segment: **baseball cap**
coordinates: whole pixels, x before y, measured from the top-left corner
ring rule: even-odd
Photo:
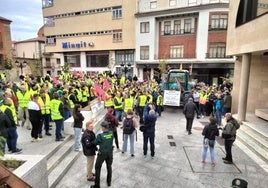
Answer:
[[[101,124],[102,127],[108,128],[110,123],[106,121],[103,121]]]

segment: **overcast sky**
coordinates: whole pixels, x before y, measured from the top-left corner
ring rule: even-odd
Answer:
[[[12,21],[10,26],[11,28],[11,37],[13,41],[17,41],[24,40],[37,37],[37,33],[40,28],[41,28],[43,24],[42,11],[42,0],[0,0],[0,16]]]

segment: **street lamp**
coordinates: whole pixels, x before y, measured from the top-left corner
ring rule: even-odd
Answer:
[[[127,64],[122,62],[121,64],[121,68],[125,75],[126,78],[127,71],[128,72],[129,72],[131,68],[131,64],[129,63]]]
[[[18,62],[20,61],[16,60],[15,63],[17,67],[21,69],[21,75],[23,75],[23,68],[27,66],[28,63],[27,63],[25,59],[23,62]]]

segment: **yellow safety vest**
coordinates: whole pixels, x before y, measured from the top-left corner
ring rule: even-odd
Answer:
[[[48,94],[46,92],[45,96],[46,98],[45,104],[42,98],[40,96],[38,99],[38,103],[39,103],[41,107],[41,111],[42,115],[49,114],[50,114],[50,98]]]
[[[114,102],[114,108],[117,109],[122,109],[122,99],[124,98],[120,97],[121,98],[116,97],[115,98],[119,104],[120,105],[116,105]]]
[[[144,107],[146,105],[147,97],[146,95],[140,95],[139,98],[139,105],[140,107]]]
[[[132,98],[127,98],[125,99],[124,100],[124,112],[126,112],[130,109],[133,109],[134,101],[134,99]]]
[[[163,106],[163,99],[162,95],[158,95],[156,102],[157,106]]]
[[[18,124],[18,120],[16,111],[15,106],[13,109],[11,104],[11,106],[6,105],[2,105],[0,108],[1,111],[4,112],[5,112],[5,111],[7,108],[11,110],[13,118],[14,121],[17,126]]]
[[[77,93],[77,97],[78,101],[82,102],[80,101],[82,101],[82,96],[83,98],[81,90],[76,88],[75,90]]]
[[[56,99],[52,99],[50,102],[51,116],[51,118],[54,122],[55,120],[59,120],[63,119],[63,117],[60,112],[59,109],[59,107],[62,102],[62,101]]]
[[[19,105],[19,107],[24,108],[28,107],[28,104],[31,99],[30,96],[30,92],[28,91],[26,91],[23,95],[21,91],[17,91],[16,94],[18,99]]]
[[[87,102],[88,100],[89,95],[90,97],[89,92],[87,88],[85,89],[83,89],[82,92],[82,102]]]
[[[110,99],[106,100],[105,101],[104,105],[105,107],[109,107],[114,106],[114,101],[112,97]]]
[[[70,94],[69,94],[68,98],[70,105],[71,108],[73,109],[75,105],[73,101],[71,99],[70,101],[70,96],[75,94],[72,93]]]
[[[202,104],[206,104],[208,95],[206,94],[200,94],[199,103]]]

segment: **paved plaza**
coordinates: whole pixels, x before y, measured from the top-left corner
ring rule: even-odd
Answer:
[[[186,122],[181,109],[168,107],[158,119],[156,126],[156,155],[154,159],[148,157],[143,159],[142,141],[143,139],[141,131],[137,131],[137,141],[135,141],[135,157],[130,157],[128,144],[128,152],[123,154],[119,151],[114,152],[112,187],[117,188],[153,188],[157,187],[170,188],[225,188],[230,187],[231,183],[234,178],[241,178],[247,180],[249,188],[266,188],[268,184],[267,173],[263,168],[252,159],[235,144],[233,148],[233,153],[234,165],[224,164],[221,158],[225,156],[224,147],[217,144],[215,152],[216,166],[212,167],[210,163],[210,157],[208,152],[206,165],[201,164],[202,137],[201,133],[204,125],[208,122],[208,118],[199,119],[194,121],[192,135],[188,135],[185,129]],[[86,188],[95,183],[86,181],[86,159],[84,155],[81,155],[57,186],[59,188]],[[54,136],[50,137],[44,137],[42,143],[30,143],[30,131],[23,128],[17,128],[24,138],[19,138],[19,144],[22,148],[25,147],[23,154],[25,155],[34,153],[41,154],[44,152],[40,146],[50,145],[57,144],[54,140]],[[106,182],[106,165],[103,164],[101,175],[101,187],[107,187]],[[118,129],[119,140],[120,148],[122,145],[122,129]],[[25,141],[25,134],[29,134],[29,140]]]

